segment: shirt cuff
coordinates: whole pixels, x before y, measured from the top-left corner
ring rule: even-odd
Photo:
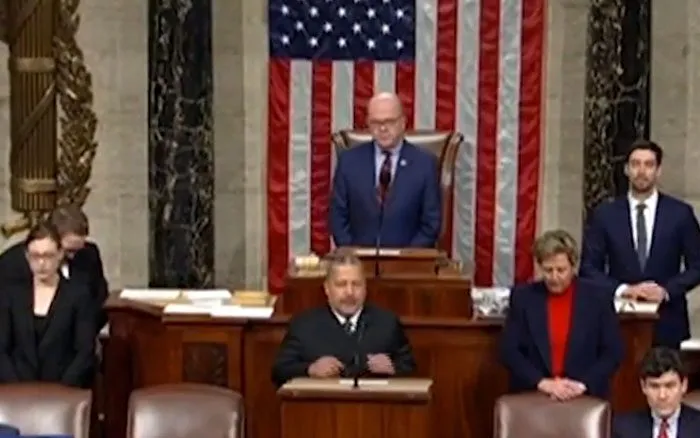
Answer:
[[[618,286],[615,291],[615,298],[621,298],[622,294],[629,288],[629,285],[627,284],[622,284]]]

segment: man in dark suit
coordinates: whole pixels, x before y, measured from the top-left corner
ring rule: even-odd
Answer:
[[[663,152],[660,146],[650,141],[640,141],[633,144],[627,156],[625,172],[629,179],[629,191],[628,195],[600,205],[592,214],[584,235],[581,271],[582,276],[608,283],[619,297],[660,303],[658,322],[656,326],[654,344],[678,347],[682,341],[690,336],[685,294],[700,283],[700,228],[691,206],[680,200],[657,191],[656,183],[661,171]]]
[[[368,125],[374,141],[359,145],[339,154],[334,176],[330,208],[330,226],[336,246],[429,247],[435,247],[441,227],[441,206],[437,158],[430,152],[419,148],[404,140],[405,118],[399,98],[395,94],[381,93],[371,99],[368,108]]]
[[[5,424],[0,424],[0,437],[5,436],[19,436],[20,434],[20,430],[12,426]]]
[[[61,243],[65,256],[65,260],[61,267],[61,273],[67,280],[75,273],[80,273],[88,284],[98,326],[102,327],[106,322],[106,315],[102,308],[108,294],[108,285],[105,278],[103,265],[97,245],[86,240],[89,233],[89,225],[87,217],[79,207],[74,205],[59,207],[52,212],[49,220],[56,228],[61,236]],[[26,247],[23,241],[6,249],[0,256],[0,281],[14,283],[31,281],[32,275],[26,256]]]
[[[296,377],[311,377],[320,378],[372,376],[392,376],[409,374],[416,368],[410,346],[398,317],[390,311],[381,309],[365,302],[366,293],[362,262],[350,253],[339,250],[329,261],[327,276],[324,286],[329,305],[305,311],[292,319],[273,366],[272,378],[277,387]]]
[[[641,364],[640,382],[642,390],[647,399],[648,408],[640,411],[615,415],[613,423],[613,438],[637,438],[641,437],[662,438],[693,438],[700,437],[700,411],[682,403],[688,384],[687,377],[678,351],[665,347],[655,347],[646,354]]]

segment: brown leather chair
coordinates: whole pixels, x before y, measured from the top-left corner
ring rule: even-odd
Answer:
[[[91,395],[90,391],[53,384],[28,383],[26,384],[6,384],[0,385],[0,423],[5,423],[18,428],[23,435],[70,435],[76,438],[89,438]]]
[[[561,402],[553,400],[541,393],[525,393],[502,396],[496,401],[495,412],[494,438],[610,438],[611,411],[608,402],[590,397],[582,397],[566,402]]]
[[[127,436],[131,438],[240,438],[244,437],[244,414],[242,396],[228,389],[208,385],[194,384],[172,384],[151,387],[134,391],[130,397]]]
[[[700,390],[695,390],[697,391],[692,391],[687,393],[683,399],[683,403],[688,405],[689,406],[700,410]]]
[[[453,200],[455,173],[455,165],[460,146],[463,140],[463,135],[457,132],[439,131],[408,131],[405,136],[406,141],[430,151],[437,156],[438,160],[440,176],[440,184],[443,202],[442,209],[442,224],[438,244],[438,249],[447,251],[451,246],[451,233],[449,233],[452,221],[454,198]],[[372,135],[368,131],[343,130],[333,134],[332,141],[336,154],[342,153],[342,151],[372,140]]]

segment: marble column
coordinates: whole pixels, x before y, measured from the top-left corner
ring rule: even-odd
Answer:
[[[585,213],[589,212],[602,201],[627,190],[626,179],[623,174],[624,156],[629,146],[634,140],[649,136],[650,24],[650,0],[591,0],[588,33],[585,111],[584,158],[584,203]]]
[[[214,165],[212,107],[213,102],[211,40],[211,0],[149,0],[149,241],[149,287],[208,288],[214,285],[214,236],[213,221]]]

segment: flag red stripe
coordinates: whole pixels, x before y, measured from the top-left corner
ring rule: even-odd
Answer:
[[[399,96],[403,106],[406,119],[407,129],[412,131],[414,124],[415,102],[415,68],[413,62],[400,61],[396,63],[395,88],[396,92]]]
[[[353,115],[354,121],[352,126],[356,129],[363,129],[367,127],[367,105],[369,101],[374,93],[374,62],[370,60],[361,60],[354,63],[353,94]]]
[[[535,237],[537,217],[541,137],[542,87],[543,67],[545,0],[523,0],[522,5],[521,68],[519,134],[519,152],[517,204],[515,251],[515,282],[521,282],[531,279],[533,272],[533,260],[531,252]]]
[[[268,66],[269,71],[268,92],[268,130],[267,201],[268,231],[267,254],[269,275],[268,280],[268,287],[271,292],[278,293],[283,291],[288,261],[289,245],[288,241],[289,207],[288,193],[289,187],[289,171],[290,89],[290,61],[271,59]]]
[[[479,80],[477,143],[477,183],[475,223],[475,253],[474,282],[475,286],[489,286],[493,283],[494,240],[496,188],[498,101],[499,73],[500,0],[482,0],[480,9]]]
[[[456,129],[457,61],[457,32],[458,10],[458,0],[438,0],[437,11],[436,70],[435,111],[436,109],[435,126],[437,130],[452,131]],[[441,242],[448,246],[444,249],[451,253],[453,238],[453,215],[449,214],[443,221],[446,225],[446,230]],[[443,203],[449,203],[450,199],[443,199]],[[454,196],[451,191],[449,197]]]
[[[328,211],[331,180],[331,146],[333,65],[330,61],[317,61],[313,63],[312,74],[311,143],[310,174],[310,236],[311,252],[321,256],[328,253],[330,249],[330,244],[328,224]]]

